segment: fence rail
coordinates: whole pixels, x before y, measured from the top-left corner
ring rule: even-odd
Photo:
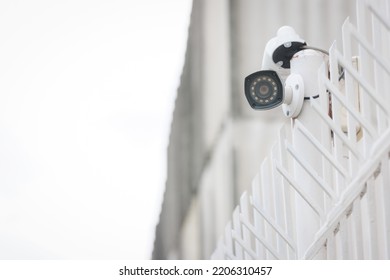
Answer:
[[[333,44],[329,51],[329,61],[318,70],[319,98],[306,101],[305,108],[316,122],[316,133],[299,117],[281,129],[278,141],[262,164],[260,170],[253,181],[251,191],[243,194],[233,213],[232,220],[228,223],[213,255],[212,259],[390,259],[390,0],[373,1],[357,0],[357,26],[353,25],[347,18],[342,28],[342,50]]]

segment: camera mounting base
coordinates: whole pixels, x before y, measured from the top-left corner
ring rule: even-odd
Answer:
[[[302,50],[306,46],[306,42],[286,42],[275,49],[272,56],[273,61],[281,67],[286,69],[290,69],[290,62],[293,56],[298,52]]]
[[[285,97],[284,102],[282,105],[282,109],[286,117],[293,118],[297,117],[301,112],[304,100],[304,85],[303,78],[299,74],[292,73],[288,77],[285,83]]]

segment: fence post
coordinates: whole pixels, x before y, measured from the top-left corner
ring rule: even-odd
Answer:
[[[321,142],[321,120],[310,105],[310,102],[319,102],[319,95],[318,70],[322,64],[326,61],[326,55],[318,51],[308,49],[299,52],[291,59],[291,75],[298,75],[302,78],[303,84],[286,81],[286,86],[291,86],[296,91],[303,91],[305,97],[302,108],[298,116],[292,119],[292,144],[288,150],[294,159],[294,176],[297,182],[305,193],[324,210],[324,192],[321,188],[320,184],[313,177],[322,173],[322,156],[318,151],[302,132],[295,125],[297,119],[305,127],[312,136]],[[309,246],[315,238],[315,234],[319,229],[321,225],[321,220],[325,217],[320,217],[315,213],[307,202],[300,196],[296,194],[296,224],[297,250],[298,258],[302,257]]]

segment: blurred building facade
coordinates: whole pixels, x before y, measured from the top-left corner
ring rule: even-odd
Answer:
[[[153,255],[153,259],[209,259],[216,246],[217,239],[221,235],[234,207],[237,203],[241,193],[250,187],[252,179],[277,136],[278,131],[284,122],[290,121],[284,118],[280,108],[265,112],[253,111],[248,105],[243,93],[243,85],[244,77],[253,72],[260,70],[264,47],[268,40],[276,35],[278,28],[284,25],[291,25],[309,45],[328,49],[332,42],[339,39],[341,26],[346,17],[354,15],[355,4],[353,0],[212,0],[194,0],[191,18],[185,63],[175,105],[168,150],[168,170],[165,193],[159,223],[157,227]]]

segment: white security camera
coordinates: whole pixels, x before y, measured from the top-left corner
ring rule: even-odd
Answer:
[[[262,70],[254,73],[245,78],[245,95],[251,107],[257,110],[266,110],[274,108],[282,104],[284,99],[284,84],[288,75],[290,74],[290,61],[295,54],[300,51],[303,50],[306,45],[305,41],[298,36],[294,29],[288,26],[283,26],[277,31],[277,36],[273,38],[266,44],[262,64]]]

